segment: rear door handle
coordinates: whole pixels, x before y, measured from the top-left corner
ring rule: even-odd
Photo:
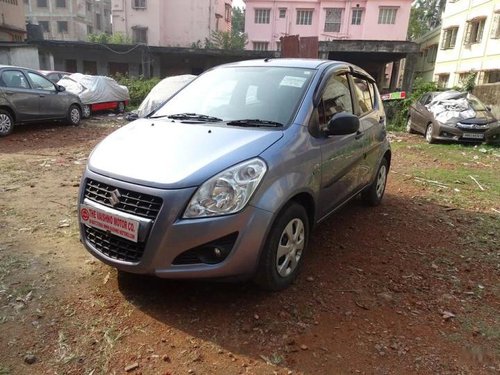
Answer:
[[[11,95],[15,93],[12,91],[5,91],[5,93]]]
[[[356,140],[362,138],[364,136],[364,132],[357,131],[356,136],[355,134],[355,138]]]

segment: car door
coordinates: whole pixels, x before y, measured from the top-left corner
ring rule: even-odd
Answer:
[[[38,93],[33,90],[26,76],[22,70],[14,68],[10,69],[2,69],[0,76],[0,83],[3,87],[3,94],[5,99],[15,112],[16,122],[20,122],[36,120],[39,114],[39,100]]]
[[[363,142],[359,137],[359,133],[331,136],[325,136],[323,131],[334,114],[341,112],[353,113],[353,105],[349,79],[346,71],[337,71],[325,78],[327,81],[322,91],[321,99],[313,115],[313,119],[317,123],[319,131],[315,139],[321,150],[321,185],[319,195],[319,208],[320,218],[325,216],[354,193],[359,185],[359,168],[363,153]]]
[[[63,118],[68,110],[68,106],[65,98],[61,95],[59,95],[53,82],[39,74],[29,71],[27,73],[33,88],[39,95],[40,107],[40,117],[46,119],[52,119]]]
[[[354,72],[351,76],[352,80],[354,107],[355,114],[360,118],[359,140],[363,148],[363,156],[360,161],[359,174],[359,179],[360,187],[368,185],[371,181],[375,171],[378,167],[381,151],[381,147],[386,137],[385,124],[385,115],[382,104],[373,80],[369,77],[359,72]]]

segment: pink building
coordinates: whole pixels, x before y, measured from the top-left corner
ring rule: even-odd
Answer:
[[[320,42],[325,42],[337,40],[405,41],[407,33],[412,0],[361,0],[357,1],[345,0],[277,0],[273,1],[245,0],[246,5],[245,28],[249,41],[246,48],[256,50],[280,50],[280,37],[288,35],[298,35],[302,37],[317,36]]]
[[[137,43],[143,43],[154,46],[191,47],[192,43],[203,42],[209,37],[213,31],[229,31],[231,27],[231,18],[232,0],[112,0],[112,25],[113,33],[122,33]]]

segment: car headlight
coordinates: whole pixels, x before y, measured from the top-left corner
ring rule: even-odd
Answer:
[[[197,190],[187,207],[182,218],[197,218],[230,214],[238,212],[244,208],[255,191],[267,170],[267,166],[261,159],[255,158],[229,168],[208,180]]]

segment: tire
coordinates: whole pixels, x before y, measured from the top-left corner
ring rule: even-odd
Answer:
[[[124,113],[125,109],[125,103],[123,102],[118,102],[116,109],[116,112],[119,113]]]
[[[410,134],[414,134],[416,132],[412,129],[411,124],[411,118],[409,115],[407,120],[406,127],[406,132]]]
[[[276,291],[284,289],[290,285],[296,278],[303,262],[304,252],[307,246],[309,231],[309,223],[307,213],[304,207],[297,203],[292,202],[283,209],[273,224],[270,231],[260,258],[258,268],[254,280],[258,285],[264,289],[272,291]]]
[[[0,110],[0,137],[9,135],[13,131],[14,127],[14,120],[12,116],[8,111],[1,109]]]
[[[81,111],[79,107],[75,104],[72,104],[69,108],[67,118],[67,122],[71,125],[76,126],[80,123],[81,117]]]
[[[436,143],[435,142],[435,140],[433,136],[433,127],[432,123],[429,123],[427,126],[425,134],[426,141],[430,144]]]
[[[91,117],[91,109],[89,105],[83,105],[82,112],[82,117],[86,119]]]
[[[377,171],[375,179],[372,183],[362,194],[362,198],[365,203],[370,206],[378,206],[381,202],[384,195],[385,190],[387,181],[388,169],[388,163],[386,158],[384,157],[381,162]]]

